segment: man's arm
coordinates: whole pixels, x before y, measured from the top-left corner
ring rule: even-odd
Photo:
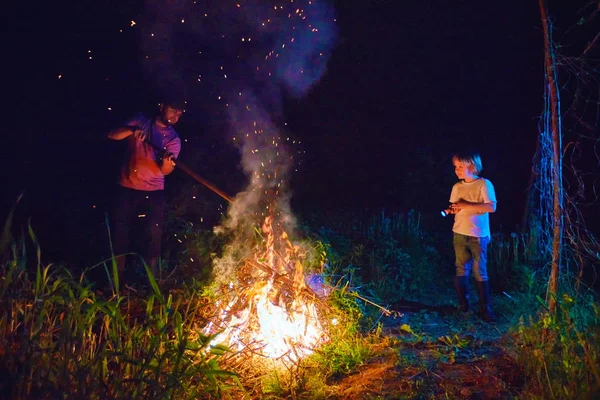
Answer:
[[[159,165],[161,172],[165,175],[170,174],[174,169],[176,164],[176,160],[181,152],[181,138],[177,137],[166,144],[164,148],[165,151],[162,157],[159,161]]]
[[[138,126],[123,126],[113,130],[108,133],[108,137],[113,140],[121,140],[125,139],[130,136],[133,135],[140,140],[145,140],[146,136],[146,132]]]

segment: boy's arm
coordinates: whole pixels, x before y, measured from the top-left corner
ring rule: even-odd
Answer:
[[[481,213],[494,213],[496,210],[496,200],[495,191],[494,187],[490,181],[484,179],[484,184],[481,189],[481,202],[471,202],[460,199],[455,205],[460,209],[464,209],[468,210],[472,212]]]
[[[475,203],[466,201],[465,200],[461,200],[457,202],[456,201],[455,206],[462,210],[468,210],[473,212],[482,213],[494,213],[496,210],[496,202]]]

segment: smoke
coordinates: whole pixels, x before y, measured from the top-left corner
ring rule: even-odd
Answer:
[[[284,130],[283,99],[287,96],[298,99],[306,96],[325,74],[337,34],[333,7],[325,0],[251,1],[168,1],[148,0],[146,4],[140,31],[146,73],[162,92],[185,93],[193,107],[195,101],[221,105],[228,120],[230,132],[240,152],[242,165],[249,179],[248,187],[236,196],[228,211],[227,219],[217,231],[232,235],[231,245],[225,255],[215,266],[215,276],[226,280],[234,273],[236,262],[249,252],[256,229],[268,214],[275,218],[274,229],[291,231],[296,223],[290,208],[289,175],[294,163],[293,141]]]
[[[334,10],[326,0],[304,1],[293,0],[283,1],[254,0],[250,1],[212,0],[146,0],[143,13],[137,25],[141,46],[143,67],[150,82],[161,92],[182,91],[193,101],[218,101],[224,104],[225,98],[244,88],[252,89],[269,110],[276,112],[281,103],[282,93],[299,98],[304,96],[324,75],[337,35]]]

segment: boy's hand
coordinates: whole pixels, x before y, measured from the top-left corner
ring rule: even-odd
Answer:
[[[460,205],[461,204],[460,200],[459,202],[451,204],[449,208],[450,212],[450,214],[456,214],[462,209]]]

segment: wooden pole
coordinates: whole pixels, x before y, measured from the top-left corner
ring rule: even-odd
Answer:
[[[232,199],[226,194],[211,183],[198,175],[192,170],[184,164],[177,160],[176,167],[177,167],[185,172],[194,179],[202,184],[227,201],[231,203]]]
[[[558,279],[560,270],[561,262],[562,226],[562,183],[561,140],[559,130],[559,111],[558,92],[555,77],[555,70],[548,18],[546,0],[539,0],[544,39],[545,66],[546,84],[548,88],[550,106],[551,132],[553,148],[552,168],[553,190],[553,230],[551,271],[548,286],[546,299],[551,313],[556,312],[556,302],[558,291]]]
[[[198,175],[191,169],[183,163],[177,158],[175,166],[182,170],[197,181],[205,186],[224,199],[231,203],[232,201],[231,197],[226,194],[211,183]],[[159,152],[164,152],[166,149],[161,148],[148,140],[144,142],[155,150]]]

